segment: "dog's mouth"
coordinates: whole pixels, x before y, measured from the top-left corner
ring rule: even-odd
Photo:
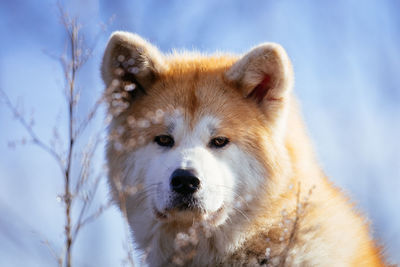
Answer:
[[[155,206],[154,204],[153,206],[153,211],[155,215],[156,218],[160,220],[164,220],[168,219],[168,218],[167,214],[159,211]]]
[[[168,208],[162,211],[157,209],[156,205],[153,205],[153,211],[156,219],[162,222],[171,222],[192,223],[195,221],[203,222],[207,222],[208,224],[216,226],[219,225],[225,216],[225,208],[223,204],[218,210],[212,212],[208,212],[205,210],[197,206],[193,206],[186,204],[180,204],[172,208]]]
[[[181,220],[182,221],[197,219],[201,219],[202,216],[206,214],[206,211],[199,206],[196,202],[189,201],[187,202],[179,202],[161,211],[153,204],[153,210],[156,218],[163,221]]]
[[[199,200],[191,195],[189,196],[179,196],[174,198],[171,204],[171,209],[174,209],[180,211],[186,211],[199,212],[201,213],[203,209]]]
[[[203,216],[199,213],[194,212],[189,210],[185,210],[171,209],[160,211],[155,207],[153,207],[154,214],[156,219],[161,222],[166,223],[167,223],[190,224],[191,222],[196,221],[201,221]]]

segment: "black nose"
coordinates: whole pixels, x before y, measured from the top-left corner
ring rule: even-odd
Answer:
[[[170,185],[171,185],[171,189],[177,193],[185,195],[193,194],[194,193],[199,189],[200,185],[200,180],[195,176],[193,171],[189,170],[181,169],[176,169],[172,174],[171,176],[171,180]]]

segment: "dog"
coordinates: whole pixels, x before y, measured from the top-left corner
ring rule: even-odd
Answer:
[[[185,51],[163,54],[154,46],[136,34],[115,31],[111,36],[104,54],[101,70],[106,89],[105,96],[108,104],[109,134],[106,154],[108,165],[109,182],[113,198],[128,221],[136,244],[149,266],[385,266],[381,249],[369,234],[369,229],[364,217],[356,210],[347,197],[326,178],[316,159],[302,120],[298,103],[292,92],[294,82],[293,69],[288,55],[280,45],[273,43],[263,43],[241,56],[220,53],[211,55]]]

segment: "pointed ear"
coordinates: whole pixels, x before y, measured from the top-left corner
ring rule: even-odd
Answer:
[[[239,89],[243,96],[256,102],[268,117],[275,118],[278,112],[284,108],[293,85],[293,73],[290,61],[285,51],[280,45],[272,43],[265,43],[254,48],[237,61],[225,74],[226,79]]]
[[[131,33],[118,31],[113,33],[111,36],[104,54],[101,70],[103,80],[108,88],[114,90],[119,88],[122,91],[133,91],[138,89],[144,92],[154,82],[165,67],[163,55],[159,51],[158,49],[137,35]]]

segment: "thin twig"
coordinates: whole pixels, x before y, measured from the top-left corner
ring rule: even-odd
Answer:
[[[76,139],[78,137],[79,137],[82,132],[83,132],[93,119],[96,114],[97,114],[98,110],[105,99],[103,95],[95,102],[95,103],[92,108],[92,109],[88,114],[84,120],[80,123],[76,130],[74,135]]]
[[[124,220],[125,220],[125,226],[124,228],[126,237],[129,237],[129,223],[127,209],[126,203],[127,199],[127,196],[128,192],[124,190],[121,186],[122,186],[122,184],[120,180],[120,177],[118,177],[117,185],[118,199],[120,204],[120,208],[122,212]],[[132,257],[133,252],[133,248],[131,243],[128,239],[126,245],[127,246],[126,250],[127,250],[126,260],[130,266],[134,267],[134,261]]]
[[[296,196],[296,202],[295,219],[293,225],[292,230],[290,234],[288,242],[285,248],[281,254],[282,261],[280,265],[281,266],[285,266],[285,263],[288,256],[289,251],[292,247],[295,241],[296,236],[298,229],[298,225],[300,217],[300,204],[301,206],[300,197],[301,188],[301,184],[299,181],[298,186],[298,190]]]
[[[62,260],[57,254],[55,250],[52,245],[51,245],[47,239],[46,239],[41,242],[47,247],[51,254],[56,260],[58,264],[59,267],[62,267]]]
[[[81,223],[77,224],[75,232],[77,234],[80,229],[89,223],[94,221],[96,219],[103,214],[103,212],[112,206],[112,201],[109,201],[109,202],[100,206],[97,210],[97,211],[90,215],[86,218],[81,221]]]
[[[12,112],[15,117],[25,129],[29,135],[32,140],[30,141],[51,155],[57,162],[60,166],[60,167],[63,173],[64,172],[64,168],[63,164],[60,164],[63,162],[62,157],[47,144],[39,138],[37,134],[34,131],[30,124],[29,124],[18,110],[11,102],[9,98],[6,94],[1,88],[0,91],[0,96],[3,100],[7,106]]]

